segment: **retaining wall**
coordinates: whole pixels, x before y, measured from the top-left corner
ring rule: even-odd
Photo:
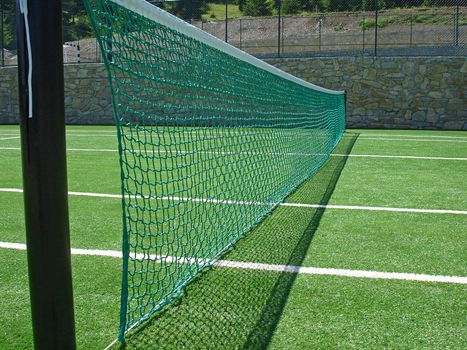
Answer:
[[[467,61],[466,57],[340,57],[334,58],[270,59],[268,62],[296,76],[328,88],[348,91],[348,105],[347,126],[351,128],[449,129],[467,130],[467,106],[465,76]],[[107,84],[105,69],[102,64],[65,65],[65,106],[67,123],[76,124],[112,124],[113,120],[110,92]],[[0,68],[0,123],[16,123],[18,112],[17,96],[18,96],[16,67]]]

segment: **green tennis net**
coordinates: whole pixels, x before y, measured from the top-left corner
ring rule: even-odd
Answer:
[[[119,143],[123,205],[123,270],[120,329],[119,338],[123,340],[126,332],[140,324],[179,296],[188,282],[225,252],[298,186],[318,170],[338,142],[345,128],[345,93],[318,87],[283,72],[195,28],[142,0],[84,0],[96,33],[108,71]]]

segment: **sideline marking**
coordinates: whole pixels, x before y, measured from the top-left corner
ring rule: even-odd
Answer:
[[[372,137],[358,136],[357,141],[360,140],[367,140],[388,141],[402,141],[423,142],[442,142],[447,143],[445,142],[456,143],[467,143],[467,140],[462,140],[442,139],[443,140],[437,139],[426,139],[406,138],[397,138],[377,137]]]
[[[18,139],[21,137],[19,136],[14,136],[12,137],[0,138],[0,141],[8,140],[13,139]]]
[[[380,134],[374,133],[376,134],[368,133],[361,133],[360,132],[359,137],[368,136],[372,136],[393,137],[400,137],[421,138],[437,138],[458,139],[462,139],[467,140],[467,137],[459,136],[436,135],[417,135],[411,134],[413,135],[407,134]],[[348,133],[345,135],[353,135],[353,133]]]
[[[467,277],[453,276],[433,275],[413,273],[381,272],[375,271],[328,268],[310,267],[287,265],[267,264],[261,263],[232,261],[226,260],[215,260],[211,265],[215,267],[242,269],[265,271],[282,272],[311,275],[323,275],[345,277],[377,279],[398,280],[425,282],[467,284]],[[208,260],[168,256],[141,254],[130,256],[131,260],[136,261],[151,260],[157,262],[191,264],[204,265],[208,266]],[[71,248],[71,255],[99,256],[117,258],[122,258],[122,251]],[[5,242],[0,242],[0,248],[20,250],[26,250],[26,244]]]
[[[385,134],[367,134],[363,133],[358,136],[357,140],[390,141],[401,141],[424,142],[437,142],[460,143],[467,143],[467,137],[457,136],[448,136],[442,135],[438,136],[434,135],[421,135]],[[265,135],[265,132],[253,131],[242,132],[234,131],[201,129],[199,130],[179,130],[175,131],[175,135],[180,136],[180,134],[192,133],[204,136],[207,134],[213,137],[220,134],[236,134],[245,137],[250,136]],[[65,133],[69,137],[116,137],[116,132],[97,131],[78,131],[76,130]],[[321,136],[306,132],[301,135],[306,135],[312,138],[318,138]],[[162,130],[156,133],[161,136],[166,135],[173,132]],[[8,136],[17,135],[17,133],[0,133],[0,136]],[[287,134],[280,130],[277,135],[290,136],[295,134]],[[356,134],[346,133],[343,137],[352,137]],[[13,138],[20,138],[18,135]],[[301,133],[295,133],[298,135]]]
[[[182,197],[169,196],[171,197],[138,196],[138,198],[158,200],[162,200],[186,202],[195,202],[217,204],[244,205],[271,206],[314,208],[331,209],[358,210],[374,211],[395,212],[415,213],[434,214],[444,214],[467,215],[467,210],[428,209],[414,208],[375,207],[369,206],[337,205],[308,204],[300,203],[278,202],[280,203],[264,202],[236,201],[236,200]],[[121,195],[113,194],[94,193],[86,192],[77,192],[69,191],[69,195],[90,197],[113,198],[121,199]],[[22,193],[23,189],[9,188],[0,188],[0,192],[5,192]],[[128,198],[135,198],[133,195]]]
[[[467,158],[457,157],[441,157],[421,156],[399,155],[353,154],[345,154],[333,153],[328,156],[348,157],[363,158],[384,158],[407,159],[432,160],[442,160],[463,161],[467,161]],[[325,154],[294,153],[285,153],[283,154],[271,152],[252,152],[218,151],[220,152],[212,151],[195,152],[181,151],[169,152],[172,154],[227,154],[247,154],[270,155],[279,155],[302,156],[317,156]],[[118,149],[102,149],[72,148],[68,148],[67,151],[80,152],[110,152],[117,153]],[[20,147],[0,147],[0,150],[20,150]],[[167,153],[170,151],[157,151],[153,153]]]
[[[349,157],[366,158],[364,157],[371,158],[388,158],[407,159],[411,159],[434,160],[450,160],[463,161],[467,161],[467,158],[447,157],[440,157],[420,156],[398,155],[383,155],[361,154],[345,154],[333,153],[329,155],[332,156]]]

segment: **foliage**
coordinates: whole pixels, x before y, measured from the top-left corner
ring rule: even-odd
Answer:
[[[383,28],[389,25],[394,24],[407,24],[411,23],[432,24],[452,24],[453,22],[452,16],[448,15],[428,14],[405,16],[395,16],[381,17],[378,21],[378,28]],[[359,24],[362,29],[366,30],[375,27],[376,23],[374,19],[368,19],[362,20]]]
[[[3,27],[3,32],[1,33],[3,36],[3,45],[6,47],[4,48],[9,48],[11,47],[14,40],[14,36],[13,32],[12,27],[7,21],[4,17],[3,22],[3,24],[2,29]],[[1,52],[1,47],[0,50]]]
[[[176,2],[165,3],[158,6],[182,19],[200,19],[203,14],[207,12],[209,8],[207,0],[185,0]]]
[[[238,5],[240,11],[243,11],[243,8],[246,0],[237,0],[236,2]]]
[[[206,13],[204,13],[202,17],[205,19],[225,19],[225,2],[223,3],[211,3],[208,5],[208,9]],[[243,16],[243,14],[240,10],[238,5],[229,1],[228,12],[228,18],[230,19],[235,18],[239,18]]]
[[[270,9],[269,2],[266,0],[246,0],[244,5],[243,7],[244,11],[244,15],[249,16],[268,16],[272,14],[271,7]]]
[[[362,5],[362,0],[328,0],[327,9],[329,12],[333,11],[353,11],[360,10]],[[370,1],[375,1],[373,0],[367,0]]]
[[[319,0],[302,0],[301,3],[302,1],[303,10],[308,11],[312,11],[316,12],[318,11],[320,12],[324,10],[326,5],[327,1]]]
[[[303,5],[300,0],[283,0],[282,5],[282,10],[284,14],[296,14],[302,11],[303,9]]]
[[[2,21],[3,29],[3,33],[0,33],[3,37],[3,44],[6,49],[15,49],[16,47],[15,22],[16,24],[15,17],[15,6],[13,1],[7,1],[3,3],[3,17]]]

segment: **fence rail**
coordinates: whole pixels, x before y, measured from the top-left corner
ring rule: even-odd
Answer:
[[[424,8],[415,7],[352,12],[329,12],[303,16],[248,17],[220,20],[189,20],[193,25],[251,54],[261,58],[278,57],[347,56],[386,56],[467,55],[467,0],[446,0],[451,6]],[[81,63],[102,62],[102,58],[95,38],[86,38],[86,33],[80,33],[75,29],[64,27],[64,37],[82,37],[80,40],[64,43],[64,63]],[[16,48],[5,44],[4,38],[13,35],[5,32],[5,12],[0,8],[0,66],[16,65]],[[73,30],[73,35],[67,35],[69,30]]]

